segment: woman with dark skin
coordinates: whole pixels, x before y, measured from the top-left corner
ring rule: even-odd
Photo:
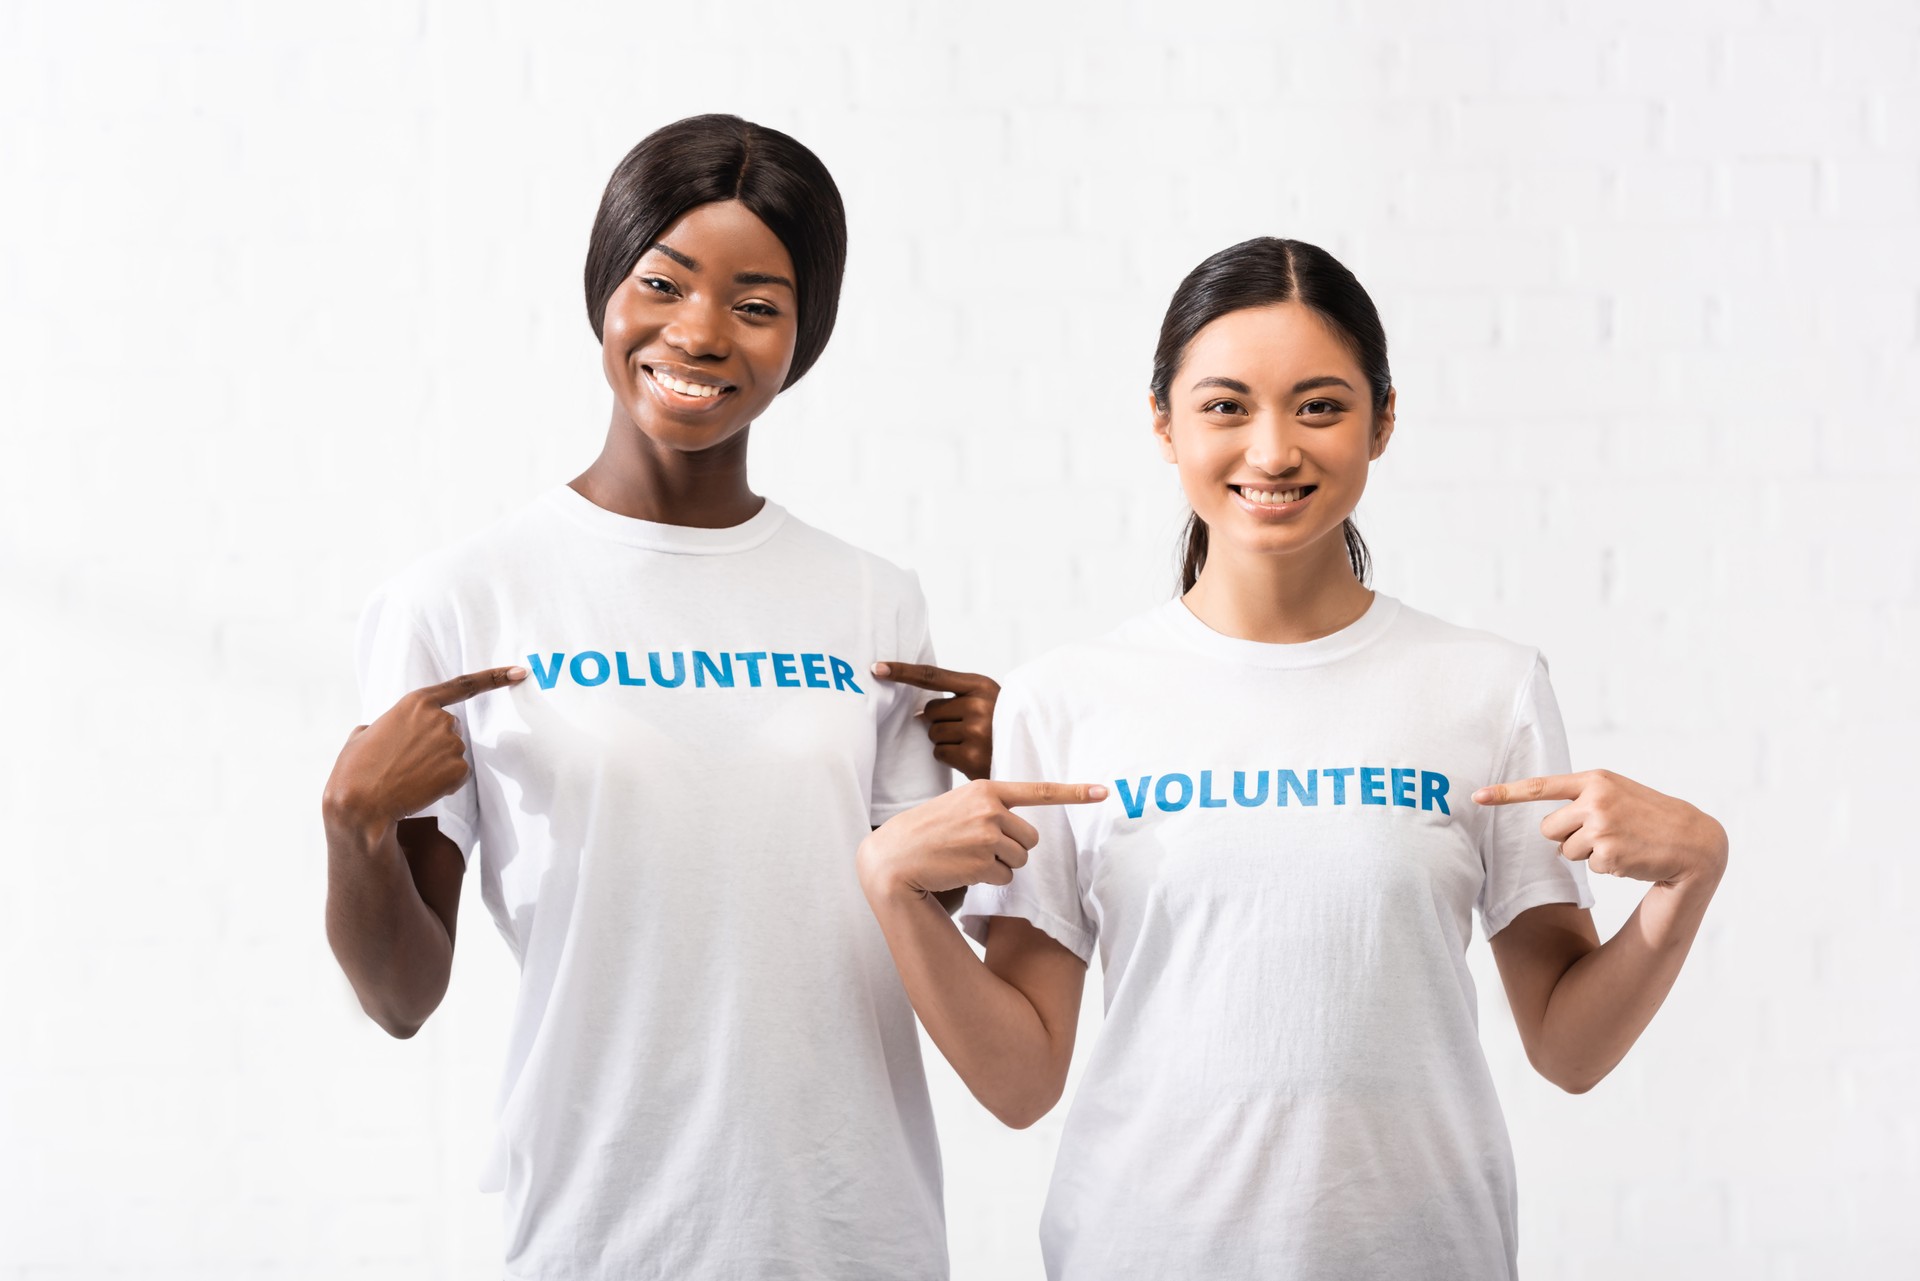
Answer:
[[[479,848],[485,898],[523,970],[492,1179],[507,1191],[509,1276],[901,1278],[946,1275],[938,1165],[910,1010],[860,897],[851,862],[861,833],[946,787],[944,764],[984,775],[995,684],[928,663],[923,602],[910,576],[802,524],[748,487],[749,426],[816,360],[833,324],[846,236],[837,191],[816,158],[787,136],[726,115],[682,120],[642,141],[615,172],[595,225],[586,286],[614,404],[602,452],[584,472],[533,507],[410,570],[377,595],[362,626],[361,680],[370,707],[392,706],[350,735],[323,793],[329,855],[328,940],[365,1010],[395,1037],[413,1036],[446,993],[466,859]],[[950,691],[930,705],[909,686]]]
[[[1060,1280],[1179,1277],[1494,1278],[1514,1275],[1516,1242],[1512,1158],[1478,1036],[1464,953],[1478,911],[1529,1059],[1544,1077],[1573,1094],[1593,1089],[1631,1048],[1670,991],[1727,865],[1726,831],[1694,806],[1604,770],[1568,772],[1564,732],[1538,651],[1430,617],[1364,586],[1368,557],[1349,518],[1396,425],[1384,336],[1372,303],[1344,267],[1312,245],[1261,238],[1215,254],[1182,282],[1163,326],[1149,404],[1153,434],[1194,509],[1179,597],[1093,641],[1066,647],[1008,674],[996,709],[994,773],[889,820],[862,843],[860,879],[926,1030],[976,1096],[1008,1125],[1028,1126],[1064,1091],[1089,956],[1102,957],[1107,1015],[1063,1135],[1041,1235],[1049,1276]],[[1591,921],[1584,868],[1648,883],[1638,910],[1603,944]],[[960,919],[987,950],[979,959],[929,897],[970,885]]]

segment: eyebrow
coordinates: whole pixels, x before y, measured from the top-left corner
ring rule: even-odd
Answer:
[[[697,271],[701,269],[699,263],[690,257],[679,252],[662,242],[656,242],[649,247],[648,252],[659,252],[687,269]]]
[[[1324,387],[1338,386],[1353,392],[1352,386],[1345,380],[1336,376],[1321,376],[1302,380],[1293,385],[1289,394],[1297,394]],[[1245,395],[1252,395],[1252,389],[1246,384],[1238,380],[1219,376],[1212,376],[1196,381],[1189,390],[1197,390],[1207,387],[1219,387]]]
[[[780,285],[797,294],[795,287],[787,277],[773,273],[755,272],[740,272],[735,275],[734,283],[745,285]],[[697,261],[662,242],[657,242],[649,246],[648,252],[656,251],[689,270],[698,271],[702,268]]]

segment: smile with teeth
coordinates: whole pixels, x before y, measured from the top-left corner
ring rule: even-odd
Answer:
[[[1238,485],[1230,486],[1243,498],[1257,505],[1277,506],[1298,501],[1314,490],[1315,486],[1303,486],[1285,490],[1270,490],[1254,489]]]
[[[680,394],[704,399],[716,397],[732,389],[729,387],[683,381],[667,373],[649,366],[643,366],[648,376],[659,385]]]

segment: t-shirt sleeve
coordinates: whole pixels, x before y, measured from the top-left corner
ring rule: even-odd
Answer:
[[[951,786],[951,769],[936,759],[924,725],[915,715],[932,696],[912,686],[871,678],[873,695],[884,700],[878,718],[869,821],[875,827],[905,810],[945,793]],[[911,586],[900,615],[898,652],[879,654],[878,658],[931,665],[935,662],[926,602],[916,575],[910,575]]]
[[[968,936],[985,944],[992,916],[1021,917],[1056,940],[1085,962],[1091,961],[1097,933],[1080,886],[1078,844],[1065,805],[1022,808],[1016,811],[1037,829],[1039,840],[1006,886],[980,884],[970,887],[956,916]],[[1004,688],[994,711],[991,777],[997,780],[1079,782],[1088,780],[1062,778],[1055,769],[1055,757],[1036,709],[1020,687]]]
[[[363,610],[357,633],[356,660],[362,723],[369,723],[389,709],[407,692],[460,675],[442,658],[430,638],[427,622],[402,594],[389,586],[376,593]],[[410,816],[436,818],[439,830],[453,840],[466,859],[471,853],[478,827],[475,783],[471,773],[456,791]],[[455,704],[446,709],[454,715],[469,763],[473,758],[464,704]]]
[[[1540,801],[1487,807],[1482,849],[1484,877],[1477,904],[1486,936],[1490,938],[1527,909],[1547,903],[1570,902],[1584,908],[1594,905],[1584,864],[1562,858],[1558,845],[1540,832],[1541,820],[1566,802]],[[1519,696],[1508,741],[1491,782],[1510,782],[1536,776],[1563,774],[1571,770],[1565,730],[1544,657],[1537,654]]]

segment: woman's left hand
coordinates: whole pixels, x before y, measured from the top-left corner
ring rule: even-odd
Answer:
[[[1672,886],[1701,877],[1717,879],[1724,870],[1728,854],[1728,837],[1720,822],[1688,803],[1606,770],[1591,770],[1573,774],[1537,777],[1486,786],[1473,793],[1472,800],[1484,806],[1559,799],[1571,802],[1544,817],[1541,833],[1560,844],[1563,858],[1586,861],[1594,872]]]
[[[876,662],[872,669],[875,677],[951,695],[930,701],[917,715],[924,721],[937,760],[964,773],[971,780],[987,779],[991,760],[991,732],[994,707],[1000,687],[984,675],[951,671],[930,665],[900,662]]]

